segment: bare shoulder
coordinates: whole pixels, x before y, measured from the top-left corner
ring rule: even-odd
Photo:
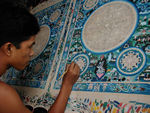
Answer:
[[[9,85],[1,81],[0,82],[0,94],[4,93],[13,92],[11,93],[16,93],[15,89],[13,88]],[[2,91],[3,91],[3,92],[2,93]]]
[[[14,113],[20,113],[18,112],[26,113],[30,113],[24,106],[20,98],[15,89],[5,83],[0,81],[0,113],[11,113],[9,112]]]
[[[0,101],[2,98],[2,101],[5,96],[6,98],[4,99],[9,98],[19,98],[18,94],[17,93],[14,88],[13,88],[7,84],[1,81],[0,82]]]

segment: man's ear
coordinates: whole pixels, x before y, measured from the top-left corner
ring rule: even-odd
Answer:
[[[10,56],[11,56],[12,51],[14,47],[14,45],[10,42],[5,43],[2,47],[2,49],[5,54],[5,55]]]

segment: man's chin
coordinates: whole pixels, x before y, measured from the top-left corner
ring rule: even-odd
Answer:
[[[25,69],[29,64],[29,62],[28,62],[26,63],[25,63],[21,65],[12,65],[12,68],[13,66],[16,70],[21,71]]]
[[[17,69],[19,71],[21,71],[25,69],[28,65],[20,67],[18,67],[14,68]]]
[[[21,71],[25,69],[26,68],[15,68],[16,70]]]

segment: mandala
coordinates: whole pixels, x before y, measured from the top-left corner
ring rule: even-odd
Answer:
[[[43,70],[44,66],[44,61],[40,59],[38,61],[32,64],[33,68],[33,76],[39,76],[39,73],[40,75]]]
[[[98,0],[86,0],[84,4],[83,5],[84,9],[87,10],[94,8],[98,2]]]
[[[144,53],[141,49],[137,48],[130,48],[123,50],[118,57],[117,60],[116,64],[119,71],[120,72],[125,75],[134,75],[138,73],[144,68],[146,61],[146,57]]]
[[[79,54],[75,56],[72,60],[73,61],[79,65],[80,69],[80,75],[82,75],[87,69],[89,65],[89,57],[85,54]]]
[[[92,13],[91,15],[86,22],[82,31],[82,42],[86,49],[92,52],[97,53],[103,53],[108,52],[117,48],[126,42],[132,34],[135,29],[137,23],[137,19],[138,17],[137,12],[135,8],[131,3],[123,1],[114,1],[105,4]]]
[[[50,34],[50,30],[49,26],[45,25],[41,25],[43,26],[40,26],[40,31],[37,35],[36,37],[35,44],[33,47],[34,52],[34,56],[31,58],[34,59],[38,56],[40,55],[40,54],[45,48],[49,40]]]

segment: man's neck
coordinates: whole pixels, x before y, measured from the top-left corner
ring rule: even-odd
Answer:
[[[3,58],[4,57],[0,56],[0,76],[4,74],[8,68],[9,67],[6,62]]]
[[[0,76],[4,74],[6,72],[7,68],[8,67],[4,67],[4,66],[0,64]]]

